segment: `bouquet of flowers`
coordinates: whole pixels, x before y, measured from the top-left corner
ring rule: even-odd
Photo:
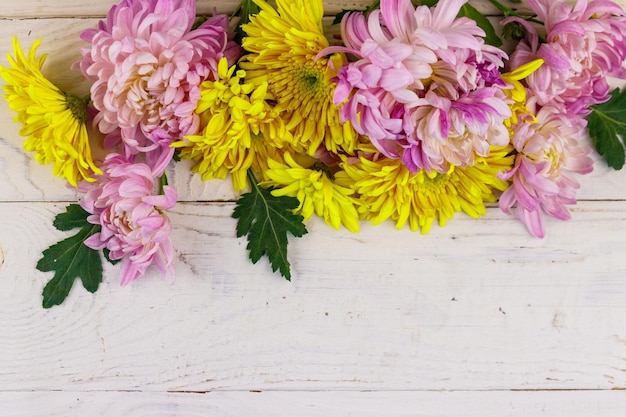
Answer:
[[[267,255],[274,270],[291,279],[286,247],[289,235],[299,237],[306,233],[305,221],[315,213],[331,226],[357,232],[361,221],[394,221],[396,226],[427,234],[435,220],[442,227],[459,211],[476,218],[486,214],[486,205],[497,202],[505,213],[514,213],[535,237],[545,236],[544,217],[569,220],[568,206],[576,203],[577,175],[591,172],[593,146],[615,170],[623,166],[626,129],[626,93],[610,89],[607,77],[626,78],[626,18],[621,7],[610,1],[527,0],[533,14],[525,15],[491,0],[505,15],[498,30],[465,0],[380,0],[363,10],[344,10],[334,18],[341,36],[329,39],[323,30],[323,0],[243,0],[234,15],[197,16],[194,0],[123,0],[111,8],[106,19],[79,35],[86,44],[75,67],[91,84],[90,95],[78,98],[55,87],[43,73],[45,55],[37,56],[38,40],[25,55],[16,37],[6,67],[0,66],[4,95],[26,139],[23,147],[80,193],[81,199],[55,218],[57,229],[80,231],[45,250],[36,268],[55,273],[43,291],[44,308],[62,303],[77,278],[93,293],[102,279],[102,258],[121,265],[121,285],[127,285],[155,265],[165,276],[173,277],[174,246],[167,211],[177,203],[177,191],[167,182],[167,171],[180,159],[191,160],[203,180],[231,178],[234,190],[240,193],[233,215],[237,220],[236,236],[247,236],[249,257],[254,262]],[[95,138],[90,129],[102,133],[104,154],[92,153]],[[499,33],[511,46],[505,53]]]

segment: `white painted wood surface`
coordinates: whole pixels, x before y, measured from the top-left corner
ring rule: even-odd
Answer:
[[[626,262],[623,254],[626,237],[626,172],[613,172],[597,163],[594,174],[581,178],[580,203],[573,209],[573,222],[549,221],[546,239],[533,239],[519,222],[491,208],[484,219],[475,220],[459,215],[444,229],[435,227],[428,236],[393,229],[393,225],[365,226],[360,234],[336,231],[315,220],[308,223],[309,234],[290,243],[294,280],[290,283],[271,273],[265,260],[256,265],[248,263],[244,240],[234,237],[233,192],[227,181],[203,183],[182,164],[171,173],[182,200],[171,212],[177,251],[177,280],[172,286],[153,273],[123,289],[118,286],[118,267],[106,266],[104,283],[96,294],[88,293],[77,283],[64,305],[43,311],[40,292],[50,276],[34,269],[41,251],[64,236],[50,222],[76,195],[23,152],[13,117],[3,100],[0,104],[0,372],[0,416],[360,416],[478,416],[482,417],[523,416],[614,417],[626,415]],[[79,31],[94,24],[114,1],[58,0],[25,0],[2,5],[0,27],[1,62],[15,33],[26,48],[35,38],[44,37],[40,51],[49,53],[47,72],[57,82],[78,92],[87,88],[65,72],[78,57]],[[234,1],[199,1],[201,10],[232,11]],[[367,4],[368,1],[326,1],[328,11]],[[473,3],[489,12],[486,1]]]

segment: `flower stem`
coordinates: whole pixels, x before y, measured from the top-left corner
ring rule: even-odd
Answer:
[[[251,189],[254,189],[259,187],[258,182],[251,168],[250,167],[247,171],[247,176],[250,182]]]

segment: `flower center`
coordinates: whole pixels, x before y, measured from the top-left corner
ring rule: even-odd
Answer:
[[[111,225],[115,227],[119,233],[126,235],[130,234],[134,229],[135,231],[135,226],[132,221],[131,215],[128,211],[124,211],[116,213],[113,211],[111,211],[111,220],[110,218]]]
[[[85,124],[87,117],[87,103],[90,97],[88,96],[82,99],[72,94],[64,93],[65,97],[67,109],[71,111],[75,119],[81,123],[81,124]]]
[[[325,101],[325,91],[327,85],[324,80],[324,73],[318,68],[308,66],[299,68],[292,72],[292,76],[296,83],[291,94],[295,100],[293,106],[298,107],[306,113],[311,110],[310,105],[315,102]]]
[[[297,73],[298,80],[303,89],[308,91],[315,92],[319,90],[321,82],[320,83],[319,73],[313,69],[309,68],[305,68],[301,70]]]
[[[564,150],[551,147],[544,155],[545,159],[549,162],[548,170],[545,174],[549,177],[555,178],[560,176],[561,168],[562,163],[563,165],[563,154]]]
[[[435,171],[428,172],[422,171],[418,172],[416,184],[419,190],[429,192],[431,192],[439,190],[447,184],[451,176],[452,170],[450,172],[443,174],[439,173]]]

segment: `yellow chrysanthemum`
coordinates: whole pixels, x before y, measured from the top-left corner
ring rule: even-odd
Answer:
[[[449,172],[445,174],[421,170],[414,174],[398,159],[382,158],[373,161],[363,158],[359,162],[352,164],[343,164],[344,171],[354,182],[353,188],[360,196],[359,211],[364,218],[378,224],[390,218],[396,222],[396,228],[401,229],[408,221],[412,231],[420,230],[424,235],[428,232],[434,220],[438,219],[440,226],[444,226],[454,213],[462,211],[475,218],[486,214],[485,202],[496,202],[495,190],[504,191],[507,187],[507,183],[497,178],[499,172],[510,169],[513,163],[513,156],[508,155],[512,148],[508,147],[492,147],[491,153],[486,157],[477,158],[473,166],[461,167],[451,167]]]
[[[514,102],[510,106],[512,111],[512,115],[509,119],[505,120],[505,125],[509,128],[518,123],[518,117],[522,114],[530,114],[530,113],[526,106],[527,100],[527,96],[525,87],[520,81],[527,77],[538,69],[544,63],[544,59],[536,59],[521,66],[510,72],[505,73],[501,75],[502,80],[511,86],[511,88],[507,88],[502,91]]]
[[[340,123],[339,108],[332,103],[336,83],[330,81],[336,74],[335,68],[339,69],[346,58],[340,54],[316,59],[316,55],[329,45],[322,28],[323,7],[322,0],[276,0],[277,11],[263,0],[253,0],[261,9],[257,15],[250,17],[250,23],[241,26],[247,35],[242,42],[242,46],[250,53],[245,56],[240,65],[246,70],[250,81],[258,85],[264,82],[268,82],[268,89],[289,129],[293,134],[294,148],[312,155],[323,142],[328,150],[337,153],[341,150],[349,153],[353,151],[357,134],[349,123]]]
[[[347,229],[353,232],[359,231],[359,216],[355,207],[356,201],[353,196],[354,192],[350,187],[340,185],[337,176],[345,176],[344,172],[331,173],[326,166],[318,162],[307,169],[294,160],[290,153],[284,153],[284,163],[269,159],[269,168],[264,174],[269,180],[262,183],[263,186],[270,186],[280,187],[271,192],[276,196],[287,196],[296,197],[300,203],[295,212],[303,216],[305,220],[311,217],[314,213],[323,218],[326,223],[338,230],[342,223]],[[350,178],[342,178],[344,182]]]
[[[201,135],[186,136],[183,140],[171,145],[180,149],[180,158],[197,161],[192,171],[201,173],[203,181],[215,178],[225,179],[228,174],[232,174],[233,186],[239,192],[247,186],[247,170],[251,168],[256,171],[266,170],[268,158],[280,159],[278,148],[283,147],[283,140],[290,137],[285,125],[272,108],[266,101],[267,83],[257,87],[245,81],[246,73],[242,70],[237,70],[235,65],[229,68],[226,58],[222,58],[218,65],[218,81],[205,81],[201,86],[201,95],[196,112],[201,115],[201,119],[206,126]]]
[[[35,41],[31,47],[27,59],[16,37],[12,41],[15,57],[8,54],[9,67],[0,66],[0,75],[7,84],[3,87],[9,108],[17,113],[14,120],[22,125],[19,134],[27,137],[23,145],[26,150],[35,152],[35,160],[42,164],[53,164],[54,175],[64,178],[73,186],[77,186],[79,180],[93,181],[92,175],[103,173],[93,163],[85,121],[87,116],[86,111],[86,101],[65,93],[45,78],[41,71],[47,55],[36,57],[36,51],[42,40]]]

